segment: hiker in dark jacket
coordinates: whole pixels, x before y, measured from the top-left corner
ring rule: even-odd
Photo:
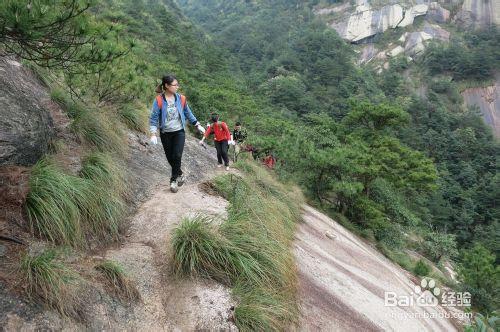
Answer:
[[[246,132],[241,128],[241,124],[240,122],[236,122],[232,137],[232,144],[234,147],[233,161],[236,162],[239,154],[241,150],[241,146],[247,136]]]
[[[200,142],[202,145],[204,141],[211,133],[214,133],[214,143],[217,151],[218,167],[222,167],[223,160],[227,171],[229,170],[228,143],[231,139],[231,135],[227,125],[225,122],[219,121],[219,116],[215,113],[211,113],[211,125],[207,129],[204,136]]]
[[[185,97],[177,92],[179,85],[177,79],[172,75],[163,76],[161,85],[157,87],[156,93],[160,93],[155,99],[151,111],[150,121],[151,143],[156,145],[158,141],[156,135],[157,129],[159,128],[161,142],[163,146],[167,160],[172,169],[170,181],[170,189],[173,193],[178,191],[178,187],[183,185],[185,181],[185,177],[181,169],[181,162],[185,140],[186,117],[192,125],[196,126],[199,131],[204,133],[205,131],[191,111],[186,101]]]

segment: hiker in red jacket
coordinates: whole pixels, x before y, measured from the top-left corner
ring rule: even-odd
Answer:
[[[219,117],[217,113],[212,113],[210,122],[212,123],[207,129],[202,139],[199,143],[203,145],[204,140],[212,133],[214,133],[214,143],[217,151],[218,167],[222,167],[223,160],[227,171],[229,169],[229,164],[228,151],[229,143],[231,140],[231,135],[227,125],[225,122],[219,121]]]

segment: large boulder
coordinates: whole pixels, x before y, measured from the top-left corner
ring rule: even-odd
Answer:
[[[500,1],[496,0],[464,0],[462,7],[456,16],[455,21],[457,24],[467,28],[482,28],[493,25],[500,25]]]
[[[49,99],[46,89],[32,73],[18,62],[11,58],[1,57],[0,62],[0,166],[12,165],[27,166],[33,165],[47,150],[49,142],[54,133],[52,118],[46,106]]]

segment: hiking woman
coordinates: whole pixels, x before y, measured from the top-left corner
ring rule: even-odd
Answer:
[[[157,93],[161,93],[155,99],[152,106],[150,120],[151,143],[156,145],[158,141],[156,135],[157,129],[159,128],[161,141],[167,160],[171,167],[170,190],[173,192],[177,192],[179,186],[183,185],[185,181],[185,177],[181,169],[181,162],[185,140],[185,124],[187,118],[192,125],[196,126],[199,131],[204,133],[205,131],[191,111],[186,101],[186,97],[176,92],[180,86],[175,76],[171,75],[163,76],[161,85],[157,87]]]
[[[200,142],[202,145],[204,141],[213,131],[214,135],[214,144],[217,151],[218,167],[222,167],[223,160],[227,171],[229,170],[228,143],[231,139],[231,135],[227,125],[225,122],[219,121],[219,117],[216,113],[212,113],[210,121],[213,125],[208,126],[204,136]]]

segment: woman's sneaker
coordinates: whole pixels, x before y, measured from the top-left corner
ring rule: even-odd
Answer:
[[[225,170],[226,168],[226,171],[229,171],[230,167],[229,169],[229,166],[226,166]]]
[[[170,191],[174,193],[176,193],[178,190],[178,186],[177,181],[172,181],[170,184]]]
[[[178,187],[182,186],[185,183],[186,179],[184,175],[180,175],[177,179],[177,183]]]
[[[217,167],[220,168],[224,165],[221,164],[217,164]]]

